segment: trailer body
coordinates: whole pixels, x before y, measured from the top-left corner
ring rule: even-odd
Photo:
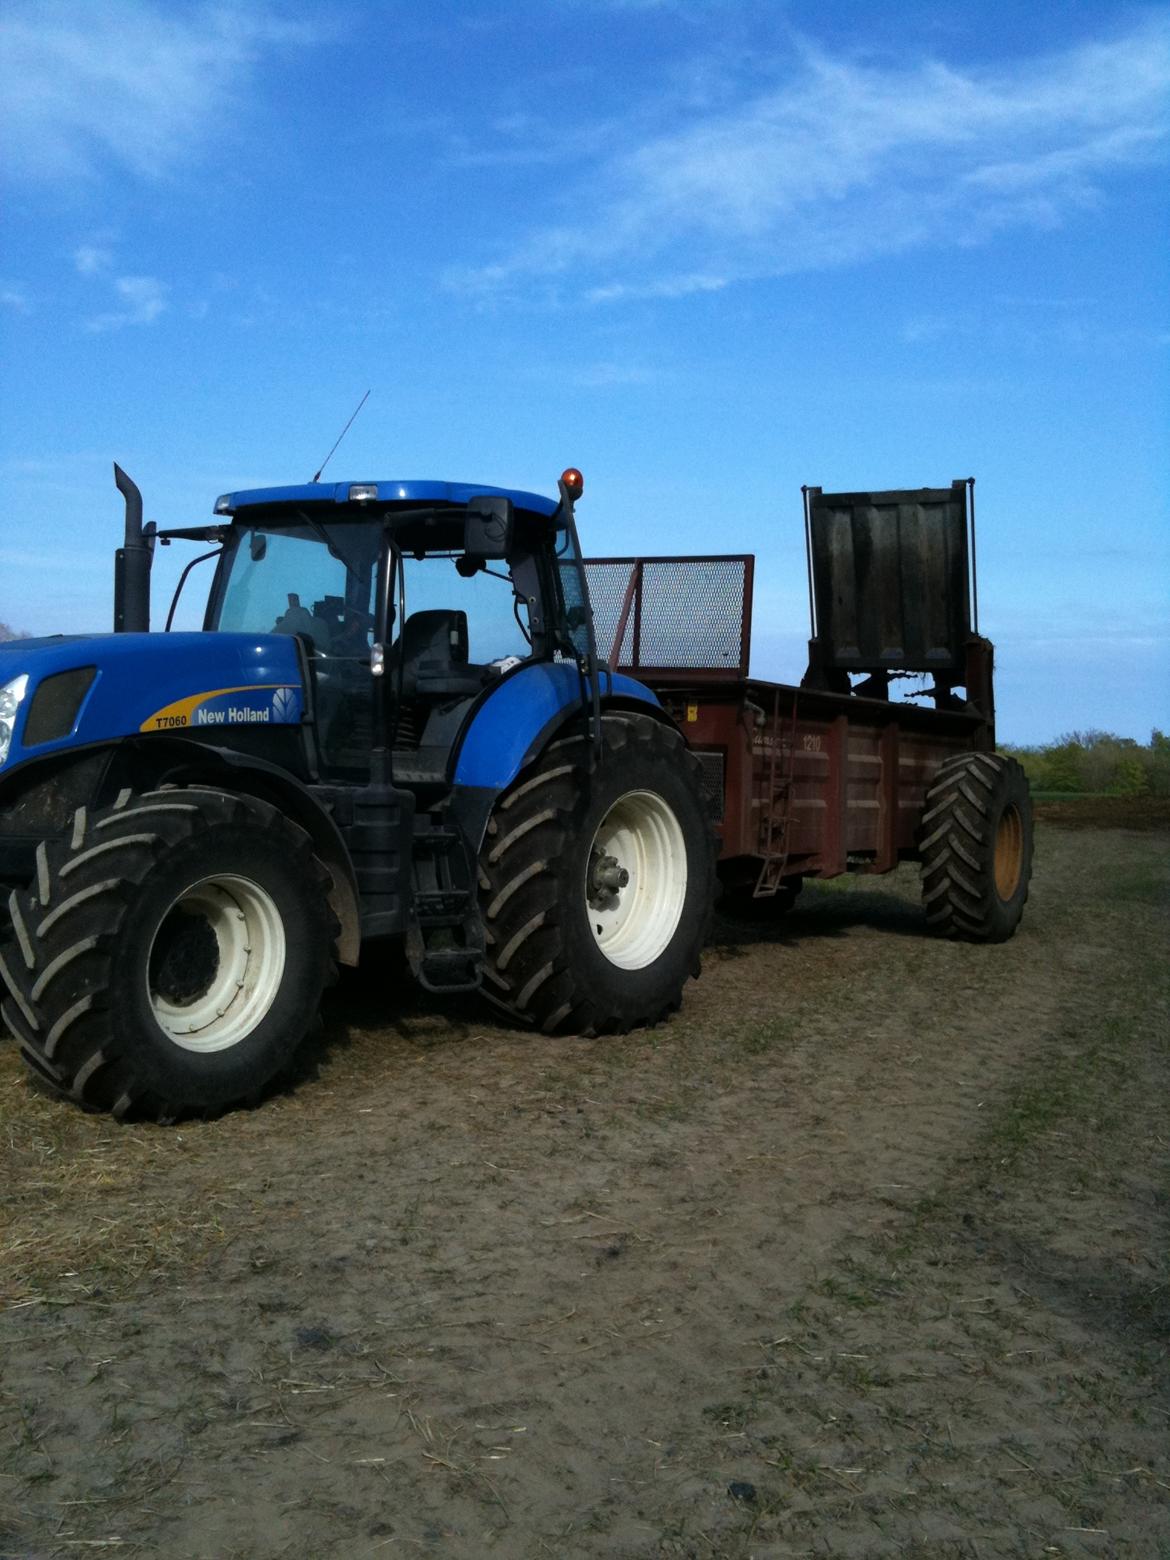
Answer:
[[[662,706],[679,721],[702,765],[712,816],[719,834],[721,871],[725,881],[756,886],[763,893],[787,878],[831,877],[849,870],[882,873],[917,857],[917,841],[925,794],[941,764],[958,753],[978,750],[978,733],[970,719],[786,685],[750,679],[736,686],[660,687]]]
[[[919,857],[925,799],[942,766],[959,755],[994,752],[993,648],[975,629],[971,484],[957,481],[950,488],[840,494],[804,489],[811,625],[808,667],[800,685],[760,680],[749,675],[755,558],[749,554],[592,558],[587,563],[599,645],[611,664],[652,688],[703,765],[706,794],[720,842],[720,873],[726,885],[766,898],[806,877],[831,877],[847,871],[881,873]],[[891,682],[901,677],[933,680],[918,691],[926,706],[888,698]]]

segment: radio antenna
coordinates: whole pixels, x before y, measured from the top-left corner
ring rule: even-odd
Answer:
[[[318,482],[326,466],[340,444],[371,393],[368,388],[360,401],[319,468],[311,479],[312,484]]]

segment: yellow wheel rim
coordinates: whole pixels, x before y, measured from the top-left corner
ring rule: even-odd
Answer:
[[[1023,862],[1023,825],[1021,815],[1016,805],[1009,805],[1001,815],[997,829],[995,847],[994,872],[997,893],[1000,899],[1005,902],[1011,899],[1019,887]]]

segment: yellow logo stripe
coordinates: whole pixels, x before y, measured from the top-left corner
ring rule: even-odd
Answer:
[[[143,721],[139,729],[144,732],[185,727],[190,725],[195,709],[206,701],[227,694],[257,691],[274,692],[279,688],[297,686],[292,684],[276,684],[272,685],[245,685],[202,691],[174,702],[160,709]]]

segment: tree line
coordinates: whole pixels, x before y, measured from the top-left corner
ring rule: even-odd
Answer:
[[[1034,791],[1079,794],[1105,794],[1123,796],[1170,796],[1170,736],[1155,728],[1148,744],[1099,730],[1073,731],[1044,746],[1004,746],[1001,750],[1020,760]]]

